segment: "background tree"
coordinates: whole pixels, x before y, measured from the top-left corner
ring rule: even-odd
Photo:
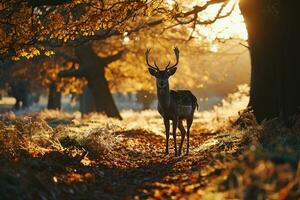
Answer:
[[[105,77],[105,68],[112,62],[119,59],[122,56],[123,52],[121,51],[110,56],[104,57],[98,56],[96,52],[93,50],[92,43],[88,43],[75,49],[75,54],[79,61],[79,69],[74,70],[62,71],[59,75],[62,77],[73,77],[80,78],[84,77],[87,81],[88,86],[94,98],[95,108],[97,112],[102,112],[106,113],[110,117],[116,117],[121,119],[119,112],[113,100],[112,94],[110,92],[108,83]]]
[[[31,81],[30,77],[27,72],[33,69],[33,68],[25,65],[28,63],[20,63],[16,64],[10,63],[3,68],[0,75],[1,83],[1,88],[6,91],[8,95],[14,97],[15,99],[15,103],[14,108],[15,110],[24,109],[28,107],[33,103],[38,101],[39,97],[38,93],[34,92],[40,89],[40,87],[32,82]],[[37,75],[36,73],[32,73],[33,76]]]
[[[61,71],[66,70],[74,70],[79,67],[72,57],[66,54],[67,49],[64,49],[64,53],[57,51],[57,53],[51,57],[43,57],[39,59],[33,59],[30,64],[34,66],[34,70],[39,74],[32,77],[32,80],[39,83],[48,89],[48,98],[47,109],[61,109],[61,96],[67,94],[80,94],[85,83],[84,79],[79,79],[71,78],[73,79],[65,78],[60,78],[58,75]]]
[[[4,68],[2,68],[1,79],[1,88],[5,89],[9,94],[10,96],[15,97],[17,103],[25,101],[24,107],[31,105],[32,102],[37,102],[40,95],[48,94],[48,102],[47,109],[60,109],[61,101],[61,95],[70,94],[80,94],[83,86],[85,85],[85,81],[82,79],[59,78],[57,75],[61,70],[74,69],[78,67],[71,58],[64,53],[59,52],[51,57],[43,56],[36,57],[29,60],[22,60],[18,62],[12,63]]]

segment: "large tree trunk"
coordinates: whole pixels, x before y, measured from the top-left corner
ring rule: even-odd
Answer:
[[[300,1],[282,0],[282,26],[281,31],[283,34],[283,47],[282,51],[283,55],[283,59],[281,69],[283,84],[282,83],[283,93],[283,101],[284,109],[287,115],[292,115],[300,112],[300,94],[299,90],[300,82],[300,74],[299,51],[300,44],[299,35],[299,30],[300,26],[299,22],[300,16]]]
[[[61,108],[61,91],[60,93],[57,89],[57,86],[55,82],[52,82],[49,87],[48,103],[47,108],[47,109],[51,109],[60,110]]]
[[[240,1],[240,8],[246,24],[248,33],[248,38],[252,70],[251,68],[250,98],[249,107],[250,105],[258,121],[281,116],[286,120],[288,116],[299,112],[300,100],[300,93],[297,91],[300,84],[299,72],[300,68],[297,57],[297,49],[299,42],[296,32],[298,27],[297,20],[299,17],[298,7],[292,1],[260,0]]]
[[[105,113],[110,117],[115,117],[121,119],[121,117],[113,99],[112,95],[109,88],[108,83],[105,77],[103,72],[97,71],[99,72],[94,75],[98,74],[98,76],[92,76],[88,78],[88,86],[92,92],[94,98],[94,102],[96,107],[96,111]]]
[[[114,118],[122,119],[120,114],[116,106],[109,88],[108,83],[105,76],[105,68],[109,62],[107,60],[98,56],[94,51],[91,46],[91,44],[87,44],[76,49],[76,55],[80,61],[80,65],[84,70],[84,76],[88,82],[88,86],[91,91],[94,98],[95,108],[97,112],[103,112],[109,117],[116,117]]]

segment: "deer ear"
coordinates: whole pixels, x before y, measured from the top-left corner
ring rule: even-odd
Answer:
[[[148,68],[148,70],[151,75],[156,77],[157,75],[157,70],[150,68]]]
[[[175,68],[172,68],[167,71],[168,75],[169,76],[170,76],[174,75],[177,69],[177,67],[173,67]]]

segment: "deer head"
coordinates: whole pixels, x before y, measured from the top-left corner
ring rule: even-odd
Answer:
[[[166,65],[164,70],[160,70],[156,63],[156,61],[154,61],[154,66],[152,66],[149,62],[149,57],[150,49],[147,49],[145,55],[146,53],[146,62],[148,66],[149,73],[156,78],[157,88],[160,89],[164,89],[168,88],[168,78],[173,75],[174,75],[177,69],[177,67],[176,67],[179,61],[179,50],[176,46],[174,49],[174,51],[176,58],[176,62],[173,66],[169,67],[170,66],[170,62]]]

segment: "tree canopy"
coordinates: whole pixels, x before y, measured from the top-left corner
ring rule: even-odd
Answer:
[[[52,55],[52,48],[64,46],[77,46],[91,40],[102,40],[117,35],[129,34],[150,26],[154,26],[162,23],[168,21],[163,29],[168,29],[180,25],[191,25],[192,30],[191,37],[192,37],[197,25],[204,25],[211,24],[230,15],[236,8],[236,1],[224,0],[198,1],[196,4],[188,1],[129,0],[121,1],[76,0],[52,1],[28,0],[13,0],[0,2],[0,33],[2,40],[0,46],[0,50],[1,60],[10,59],[17,60],[23,57],[29,58],[41,54]]]

